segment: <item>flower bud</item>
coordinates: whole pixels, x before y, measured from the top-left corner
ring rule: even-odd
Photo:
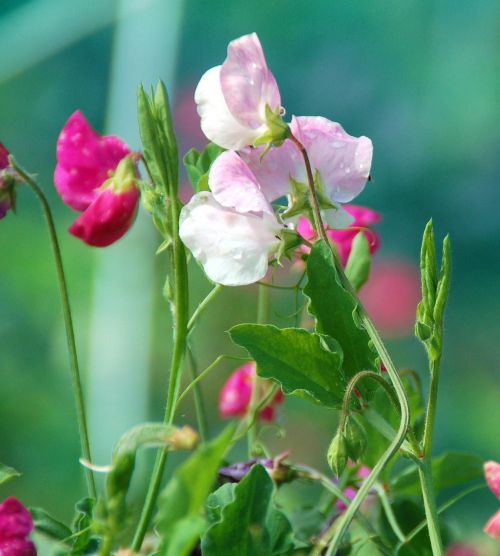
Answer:
[[[332,440],[327,453],[327,460],[330,467],[336,476],[340,476],[346,467],[348,459],[348,452],[346,438],[342,432],[338,432]]]
[[[487,523],[484,529],[484,532],[494,539],[500,542],[500,510],[492,516],[492,517]]]
[[[492,461],[487,461],[484,465],[485,478],[491,491],[498,497],[500,498],[500,463]]]

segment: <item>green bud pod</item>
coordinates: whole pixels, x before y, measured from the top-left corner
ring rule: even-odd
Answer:
[[[348,422],[345,429],[345,437],[348,455],[353,461],[357,461],[361,458],[367,447],[368,442],[365,430],[357,421],[351,418]]]
[[[335,474],[335,475],[340,476],[346,467],[348,456],[347,443],[344,435],[341,431],[337,433],[331,442],[327,454],[327,460],[330,467]]]

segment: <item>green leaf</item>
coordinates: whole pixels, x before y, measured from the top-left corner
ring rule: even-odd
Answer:
[[[34,507],[36,508],[29,508],[36,530],[56,540],[62,541],[71,536],[72,532],[68,527],[48,514],[44,509]]]
[[[446,488],[458,486],[471,481],[478,480],[483,478],[483,462],[481,458],[475,455],[471,454],[455,452],[447,452],[433,459],[431,469],[434,488],[436,493]],[[400,474],[391,481],[391,487],[394,491],[407,494],[416,495],[420,494],[418,471],[416,465],[410,465]]]
[[[330,247],[322,241],[318,241],[311,250],[308,260],[307,268],[308,282],[304,292],[310,299],[310,310],[317,320],[316,328],[321,333],[327,334],[337,340],[342,348],[344,356],[342,368],[347,381],[362,370],[369,370],[380,371],[376,352],[372,349],[369,336],[357,318],[357,299],[341,285],[341,280],[338,274]],[[374,387],[370,380],[359,384],[359,391],[365,396],[372,392]]]
[[[95,540],[92,535],[92,519],[95,502],[94,498],[85,497],[77,502],[75,505],[75,513],[72,524],[73,538],[73,547],[70,555],[77,555],[86,553],[90,548],[90,544],[96,541]]]
[[[271,555],[281,555],[290,554],[291,549],[294,545],[293,531],[290,523],[286,516],[279,510],[275,507],[271,505],[268,511],[266,522],[266,527],[270,533]]]
[[[225,149],[212,143],[208,143],[202,152],[200,152],[194,148],[188,151],[184,157],[183,162],[190,181],[195,191],[198,192],[208,190],[208,173],[211,165],[214,161]]]
[[[158,554],[162,556],[182,556],[190,554],[206,524],[206,519],[201,515],[205,501],[215,481],[220,464],[233,438],[234,426],[229,426],[214,441],[200,446],[183,464],[179,466],[159,497],[158,512],[156,527],[161,538],[160,548]]]
[[[234,488],[234,500],[228,504],[222,509],[221,520],[209,528],[202,538],[202,552],[204,556],[264,556],[273,555],[271,534],[267,526],[267,518],[274,490],[274,484],[266,470],[260,465],[255,465],[239,484]]]
[[[359,291],[368,279],[371,265],[371,258],[369,242],[366,236],[363,232],[359,232],[354,239],[348,261],[345,270],[347,277],[356,291]]]
[[[260,377],[272,379],[280,383],[285,393],[308,398],[327,406],[337,408],[341,407],[345,381],[341,371],[342,353],[337,345],[337,351],[329,351],[335,343],[331,338],[327,345],[321,335],[301,329],[292,328],[280,329],[272,325],[243,324],[232,327],[229,332],[233,341],[237,344],[247,349],[251,356],[257,362],[257,372]]]
[[[236,483],[226,483],[208,496],[206,503],[207,517],[210,523],[212,524],[221,520],[222,513],[222,509],[227,505],[234,500],[234,490],[236,487]]]
[[[22,475],[21,474],[16,470],[0,463],[0,485],[1,485],[10,481]]]

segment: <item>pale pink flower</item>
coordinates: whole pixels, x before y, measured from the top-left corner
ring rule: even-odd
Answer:
[[[255,362],[249,362],[235,370],[230,376],[224,384],[221,390],[219,398],[219,411],[222,417],[245,417],[252,397],[252,385],[256,370],[256,366]],[[260,418],[265,421],[273,421],[275,416],[275,406],[281,404],[284,398],[282,391],[279,389],[270,404],[262,409],[260,413]]]
[[[195,91],[195,100],[201,120],[201,128],[209,140],[225,148],[237,150],[253,143],[269,131],[266,115],[266,105],[274,112],[279,111],[281,102],[279,90],[275,79],[267,65],[260,42],[256,34],[252,33],[231,41],[228,46],[227,57],[223,64],[210,69],[202,77]]]
[[[484,465],[485,478],[490,489],[496,496],[500,498],[500,463],[493,461],[487,461]]]
[[[57,144],[57,164],[54,177],[56,187],[63,201],[72,208],[83,213],[68,230],[74,235],[90,245],[100,247],[107,246],[121,238],[127,231],[135,218],[139,197],[139,192],[136,186],[137,172],[128,147],[122,140],[115,136],[101,136],[94,131],[82,113],[77,111],[68,120],[61,132]]]
[[[0,506],[0,556],[36,556],[36,550],[35,546],[31,540],[29,540],[29,536],[34,527],[32,518],[28,510],[14,497],[8,497]]]
[[[494,539],[500,542],[500,510],[493,515],[487,523],[484,529],[484,532]]]

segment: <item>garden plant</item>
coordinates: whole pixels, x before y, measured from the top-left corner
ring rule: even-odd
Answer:
[[[156,422],[139,423],[116,442],[111,463],[102,467],[93,460],[67,284],[56,228],[43,188],[4,146],[0,144],[0,219],[15,211],[17,187],[31,187],[45,214],[59,282],[81,444],[80,466],[89,492],[76,503],[73,523],[62,523],[40,508],[27,508],[16,498],[3,495],[19,473],[4,460],[0,465],[0,556],[26,556],[41,553],[35,540],[43,535],[51,554],[255,556],[323,554],[442,555],[455,541],[446,524],[446,510],[462,498],[487,485],[500,498],[500,464],[461,452],[432,453],[444,337],[445,310],[451,282],[452,250],[448,236],[437,246],[431,219],[424,230],[420,257],[421,295],[414,331],[427,355],[428,369],[398,370],[357,294],[370,276],[371,260],[381,241],[374,227],[381,217],[375,210],[351,203],[371,183],[372,140],[349,135],[340,124],[319,116],[292,116],[289,123],[276,80],[269,69],[257,34],[248,34],[229,43],[226,61],[203,74],[194,94],[202,129],[209,142],[203,151],[181,153],[193,192],[185,204],[179,199],[180,156],[166,88],[160,81],[154,89],[138,86],[138,120],[143,149],[135,153],[118,136],[100,136],[79,110],[72,114],[59,135],[54,183],[63,203],[80,213],[68,231],[91,247],[103,248],[121,239],[132,226],[140,203],[150,215],[160,238],[155,256],[169,258],[163,294],[174,319],[170,372],[165,378],[165,415]],[[295,395],[330,409],[337,427],[323,453],[330,470],[326,473],[295,460],[292,452],[271,453],[262,431],[280,416],[287,430],[284,399]],[[207,368],[187,379],[183,371],[194,355],[189,338],[195,327],[204,331],[202,314],[215,309],[223,288],[242,288],[257,284],[255,322],[241,322],[227,331],[241,355],[220,354]],[[216,436],[209,433],[203,403],[204,379],[229,359],[235,368],[220,392],[219,413],[231,422]],[[130,503],[129,489],[139,448],[157,450],[142,508]],[[295,295],[288,328],[269,325],[269,289],[287,290]],[[190,304],[190,270],[198,262],[214,288],[196,308]],[[294,487],[319,489],[314,503],[289,505],[280,491]],[[198,425],[190,428],[177,410],[185,396],[193,395]],[[500,540],[500,511],[484,527],[489,536]],[[164,481],[173,451],[188,452]],[[248,459],[235,462],[233,446],[246,442]],[[105,474],[104,488],[98,489],[95,476]]]

